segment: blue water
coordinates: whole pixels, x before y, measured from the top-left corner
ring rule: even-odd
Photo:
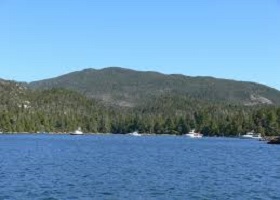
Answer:
[[[280,145],[268,145],[263,142],[247,140],[216,138],[190,139],[185,137],[163,136],[147,136],[139,137],[116,135],[101,136],[93,135],[74,136],[66,135],[0,135],[0,199],[47,199],[51,200],[60,199],[199,199],[280,199]]]

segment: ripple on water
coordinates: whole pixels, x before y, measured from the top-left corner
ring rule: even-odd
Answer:
[[[0,151],[1,155],[0,162],[0,199],[114,199],[280,199],[279,148],[273,147],[257,141],[247,141],[232,139],[208,138],[200,140],[193,140],[182,137],[141,137],[137,138],[124,136],[92,136],[76,137],[43,135],[39,136],[24,135],[20,136],[0,136]]]

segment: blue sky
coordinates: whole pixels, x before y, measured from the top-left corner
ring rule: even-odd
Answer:
[[[180,73],[193,76],[210,76],[258,82],[280,89],[280,0],[0,0],[0,78],[24,81],[30,81],[53,77],[66,73],[87,68],[101,68],[111,66],[117,66],[139,70],[151,70],[166,73]]]

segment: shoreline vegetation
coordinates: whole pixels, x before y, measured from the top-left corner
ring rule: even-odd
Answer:
[[[76,127],[81,127],[84,133],[99,134],[113,133],[114,134],[126,134],[137,130],[141,133],[160,135],[183,135],[187,133],[196,125],[195,130],[201,133],[205,136],[214,137],[235,137],[246,133],[253,130],[263,136],[261,137],[279,136],[280,132],[280,108],[271,106],[261,107],[238,107],[226,106],[222,107],[216,106],[208,108],[204,105],[201,109],[197,109],[193,106],[186,105],[186,110],[169,108],[162,105],[163,108],[158,108],[154,111],[155,108],[147,108],[147,110],[125,109],[119,112],[118,108],[107,109],[102,106],[94,104],[94,107],[84,105],[84,104],[61,107],[59,103],[53,108],[47,105],[36,108],[24,109],[9,109],[9,111],[0,112],[0,133],[5,134],[29,134],[33,133],[66,134],[76,129]]]
[[[3,106],[0,112],[0,132],[9,133],[54,133],[58,134],[63,133],[69,133],[79,127],[86,133],[104,133],[123,134],[130,133],[137,130],[141,133],[153,134],[160,135],[164,134],[173,135],[183,135],[194,129],[205,136],[230,137],[235,137],[240,133],[241,135],[253,130],[264,137],[269,136],[279,136],[280,132],[280,107],[274,106],[258,106],[250,107],[234,105],[217,104],[209,102],[201,102],[196,100],[182,99],[169,96],[164,96],[159,99],[155,99],[153,103],[146,103],[140,106],[131,108],[122,108],[114,106],[108,106],[82,96],[71,91],[63,90],[48,90],[37,96],[37,93],[29,103],[30,107],[14,105],[12,101],[7,101],[10,105]]]

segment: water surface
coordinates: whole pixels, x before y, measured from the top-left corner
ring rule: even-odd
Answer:
[[[106,199],[280,199],[280,146],[268,145],[263,142],[247,140],[220,138],[213,138],[191,139],[185,137],[165,136],[148,136],[138,137],[118,135],[110,135],[106,136],[94,135],[73,136],[67,135],[0,135],[0,199]]]

